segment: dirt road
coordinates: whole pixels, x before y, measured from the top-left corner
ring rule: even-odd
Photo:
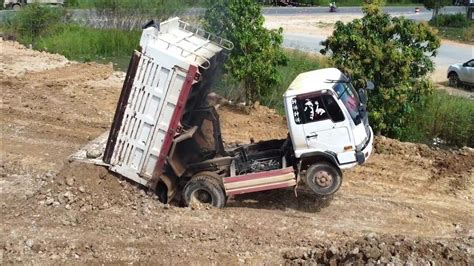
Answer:
[[[474,229],[474,188],[473,183],[474,151],[467,148],[455,151],[434,150],[422,145],[403,143],[384,138],[377,138],[376,152],[364,166],[346,172],[341,190],[333,198],[317,199],[300,186],[297,199],[293,190],[281,190],[232,198],[225,209],[187,208],[162,204],[144,190],[110,173],[102,167],[68,162],[67,157],[80,147],[103,132],[110,126],[123,75],[112,70],[111,66],[70,62],[60,56],[30,51],[14,43],[0,41],[1,130],[0,201],[0,264],[19,263],[140,263],[249,264],[362,262],[473,263]],[[267,107],[258,106],[247,115],[231,107],[219,107],[224,140],[228,143],[239,141],[246,142],[252,137],[256,140],[286,136],[285,120]]]

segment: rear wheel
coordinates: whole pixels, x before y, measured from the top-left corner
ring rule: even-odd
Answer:
[[[460,84],[460,82],[458,74],[454,72],[451,72],[448,77],[449,81],[449,85],[453,87],[458,87]]]
[[[199,173],[192,177],[190,181],[186,184],[183,190],[183,197],[185,205],[188,206],[195,203],[209,204],[215,207],[220,208],[224,207],[226,202],[226,197],[224,189],[214,174],[207,172],[202,172],[204,173]]]
[[[304,179],[305,183],[309,186],[312,191],[319,196],[327,196],[333,194],[340,188],[342,181],[342,177],[340,173],[336,167],[329,163],[325,162],[321,162],[312,165],[307,169],[306,175]]]
[[[19,4],[15,4],[14,6],[13,4],[13,8],[12,6],[13,10],[15,10],[17,11],[21,9],[21,5]]]

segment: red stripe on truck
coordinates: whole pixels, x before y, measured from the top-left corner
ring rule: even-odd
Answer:
[[[150,182],[149,187],[153,190],[155,190],[159,179],[163,172],[165,161],[171,147],[173,139],[175,135],[177,128],[182,117],[184,108],[193,84],[194,79],[196,75],[198,68],[192,64],[189,69],[182,88],[174,111],[171,120],[168,130],[164,138],[163,142],[157,162],[154,169],[153,176]]]
[[[281,183],[265,185],[263,186],[254,187],[238,189],[231,191],[227,191],[226,194],[227,196],[243,194],[248,193],[257,192],[261,191],[277,189],[281,188],[285,188],[290,187],[296,185],[293,183],[285,182],[281,182]]]
[[[227,183],[237,182],[255,179],[270,177],[278,175],[282,175],[294,172],[294,171],[293,167],[286,167],[288,168],[279,169],[275,170],[252,173],[244,175],[241,175],[233,177],[224,178],[222,182]]]

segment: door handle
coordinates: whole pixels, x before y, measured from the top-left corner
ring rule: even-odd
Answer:
[[[314,138],[315,138],[319,135],[315,133],[314,133],[311,135],[306,136],[307,139]]]

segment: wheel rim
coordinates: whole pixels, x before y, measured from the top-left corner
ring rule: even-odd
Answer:
[[[317,172],[314,178],[314,183],[323,188],[325,188],[329,187],[333,184],[334,180],[332,176],[326,171],[320,171],[318,172]]]
[[[195,191],[194,191],[191,196],[191,202],[196,202],[206,204],[212,204],[212,195],[207,190],[203,189],[199,189]]]
[[[449,78],[449,82],[451,86],[457,86],[458,84],[458,79],[457,75],[453,74],[451,74]]]

